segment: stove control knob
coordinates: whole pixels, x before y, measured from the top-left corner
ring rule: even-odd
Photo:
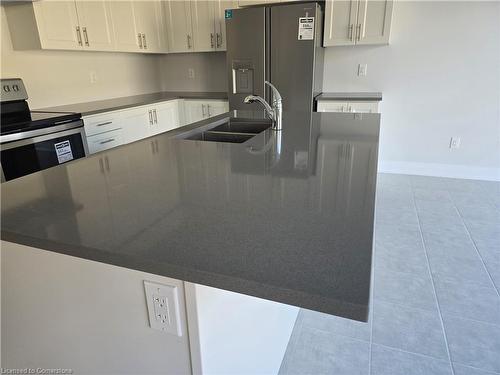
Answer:
[[[10,91],[10,87],[9,85],[5,85],[4,84],[3,89],[5,92],[10,92],[11,90]]]

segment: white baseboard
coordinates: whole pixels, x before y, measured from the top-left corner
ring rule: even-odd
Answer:
[[[443,177],[470,179],[500,181],[500,168],[478,167],[473,167],[461,165],[456,165],[432,163],[398,162],[388,161],[379,161],[378,172],[383,173],[389,173]]]

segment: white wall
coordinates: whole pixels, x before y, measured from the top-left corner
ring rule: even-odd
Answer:
[[[2,4],[1,9],[1,71],[0,76],[4,78],[19,77],[23,79],[30,97],[29,104],[32,109],[89,101],[160,91],[161,87],[157,65],[158,56],[127,53],[85,52],[69,51],[44,51],[40,50],[20,51],[13,50],[4,8]],[[96,71],[98,80],[95,84],[90,83],[90,71]]]
[[[383,91],[383,100],[381,104],[382,126],[380,149],[380,171],[471,178],[500,179],[500,3],[495,1],[489,2],[464,2],[396,1],[394,8],[391,44],[387,46],[332,47],[325,50],[324,91]],[[452,151],[448,148],[451,135],[461,137],[462,143],[459,149]],[[357,67],[358,63],[368,63],[367,77],[357,77]]]
[[[211,52],[209,53],[198,53],[176,54],[163,55],[159,58],[158,65],[164,90],[195,91],[227,91],[227,87],[226,54],[222,52],[215,53]],[[194,79],[189,78],[188,73],[189,68],[194,69],[195,73]]]
[[[75,374],[191,374],[191,369],[183,287],[182,281],[86,260],[2,241],[0,245],[1,263],[1,343],[1,368],[72,368]],[[183,336],[179,337],[150,329],[143,284],[143,280],[178,286],[179,290],[181,324]]]

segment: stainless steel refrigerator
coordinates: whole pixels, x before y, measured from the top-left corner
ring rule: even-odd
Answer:
[[[284,111],[313,111],[314,97],[322,92],[323,68],[323,50],[322,45],[323,13],[319,3],[309,2],[308,3],[282,4],[263,6],[256,6],[240,9],[226,10],[225,15],[227,35],[227,44],[228,92],[230,109],[262,109],[256,104],[243,104],[244,98],[250,94],[262,96],[269,102],[270,90],[264,86],[264,81],[268,80],[275,85],[282,95]]]

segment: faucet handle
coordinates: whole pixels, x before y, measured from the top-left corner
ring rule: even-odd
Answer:
[[[265,85],[266,84],[272,89],[273,95],[273,101],[279,102],[282,101],[282,98],[279,92],[275,86],[271,83],[269,81],[265,81]]]

